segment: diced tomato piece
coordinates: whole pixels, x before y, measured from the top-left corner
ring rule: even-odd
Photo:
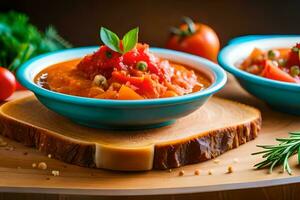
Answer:
[[[289,54],[287,62],[287,66],[290,67],[295,65],[300,66],[299,53],[299,49],[298,51],[294,51],[293,48],[297,48],[300,49],[300,43],[297,43],[291,50]]]
[[[127,76],[118,71],[114,71],[112,74],[112,80],[123,84],[129,83],[138,89],[135,91],[140,94],[149,98],[152,98],[157,96],[151,79],[146,77],[133,77]]]
[[[298,81],[288,74],[272,63],[272,61],[266,61],[264,71],[263,69],[262,76],[264,77],[275,80],[282,81],[286,82],[297,83]]]

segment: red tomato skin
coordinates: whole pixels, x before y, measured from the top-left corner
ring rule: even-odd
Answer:
[[[300,65],[299,52],[296,52],[290,51],[287,63],[287,66],[290,67],[296,65],[300,66],[298,65]],[[300,48],[300,43],[297,43],[294,47],[298,48],[299,50]]]
[[[21,85],[17,80],[16,82],[16,90],[28,90],[26,88]]]
[[[0,67],[0,101],[2,101],[6,99],[10,96],[12,95],[16,88],[16,80],[14,74],[12,73],[8,70],[6,68]]]
[[[177,35],[175,35],[171,36],[166,45],[167,48],[175,50],[180,51],[186,52],[192,54],[206,58],[214,62],[217,62],[217,56],[220,49],[220,43],[219,39],[217,35],[213,29],[206,25],[197,23],[196,26],[196,31],[193,35],[181,37]],[[186,25],[183,25],[179,28],[182,30],[186,29]]]
[[[128,82],[138,88],[137,91],[140,95],[144,95],[152,97],[155,97],[155,94],[156,96],[152,82],[149,78],[137,77],[129,77],[117,71],[112,72],[112,76],[115,80],[116,81],[122,84],[124,84]]]
[[[262,76],[266,78],[280,81],[287,82],[296,83],[299,82],[287,73],[283,71],[279,68],[273,65],[272,65],[271,61],[266,61],[265,63],[265,67],[262,73]]]

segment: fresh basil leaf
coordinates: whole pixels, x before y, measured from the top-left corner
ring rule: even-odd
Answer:
[[[101,27],[100,34],[101,39],[104,44],[114,51],[121,53],[122,53],[122,52],[119,46],[120,44],[120,40],[118,36],[116,34],[109,30],[103,27]]]
[[[123,54],[129,51],[134,48],[138,41],[138,36],[139,28],[137,27],[131,30],[127,33],[125,35],[122,40],[123,48]]]

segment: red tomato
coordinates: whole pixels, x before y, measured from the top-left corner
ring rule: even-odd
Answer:
[[[26,90],[26,88],[21,85],[17,80],[16,82],[16,90]]]
[[[295,65],[299,66],[300,64],[299,51],[300,47],[300,43],[297,43],[291,50],[289,53],[287,62],[287,66],[290,67]]]
[[[220,44],[219,39],[217,35],[213,29],[208,26],[204,24],[198,23],[194,23],[190,18],[185,18],[185,23],[178,28],[173,29],[173,33],[167,42],[166,46],[167,48],[185,52],[200,56],[206,58],[215,62],[217,62],[217,56],[220,48]]]
[[[266,61],[265,67],[262,73],[262,76],[271,79],[281,81],[295,83],[299,82],[287,73],[282,70],[278,67],[273,65],[271,61]]]
[[[8,97],[12,95],[16,88],[16,80],[14,75],[8,70],[6,68],[0,67],[0,100],[4,100],[8,98]]]

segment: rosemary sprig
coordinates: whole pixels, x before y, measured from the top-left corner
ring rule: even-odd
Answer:
[[[254,153],[251,154],[253,155],[262,154],[262,158],[266,159],[265,160],[253,166],[259,169],[269,167],[269,172],[272,173],[274,167],[277,166],[282,165],[283,167],[283,172],[286,172],[291,175],[292,171],[289,164],[288,159],[293,155],[297,153],[298,153],[298,162],[300,165],[300,132],[290,132],[289,134],[289,138],[280,138],[275,140],[279,142],[279,144],[275,145],[256,145],[261,148],[266,149],[265,150]]]

